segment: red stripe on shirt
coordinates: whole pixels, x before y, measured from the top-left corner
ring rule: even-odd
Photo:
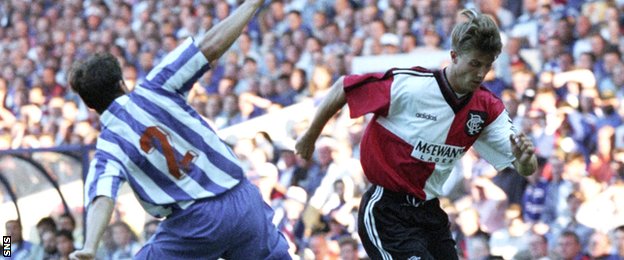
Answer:
[[[483,125],[483,129],[495,120],[504,111],[504,105],[494,94],[482,87],[479,87],[474,93],[469,103],[456,113],[455,117],[452,123],[445,143],[450,145],[466,147],[466,150],[473,145],[480,135],[469,136],[465,131],[465,125],[468,119],[470,111],[476,111],[485,112],[487,116]]]
[[[436,164],[424,162],[417,160],[410,155],[414,147],[409,144],[377,123],[375,118],[368,126],[362,138],[360,160],[365,174],[368,180],[372,183],[383,187],[395,192],[410,194],[424,200],[426,197],[424,190],[425,183],[434,170]]]
[[[350,117],[355,118],[368,113],[373,113],[378,115],[387,116],[390,104],[390,92],[393,79],[393,75],[390,71],[387,73],[372,73],[360,75],[351,75],[344,77],[344,89],[348,106],[350,110]]]

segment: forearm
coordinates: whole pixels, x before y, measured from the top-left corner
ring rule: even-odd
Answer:
[[[521,163],[519,159],[514,161],[514,166],[518,173],[524,176],[528,176],[536,172],[537,166],[537,160],[535,155],[533,154],[530,159],[527,163]]]
[[[90,207],[88,211],[87,224],[87,229],[86,238],[83,250],[88,250],[94,252],[97,248],[100,239],[110,220],[112,214],[113,208],[113,200],[107,197],[101,196],[97,197]]]
[[[270,107],[273,103],[269,100],[249,93],[244,93],[240,95],[242,96],[241,97],[247,100],[253,104],[257,107],[264,109],[266,109]]]
[[[329,120],[331,118],[346,104],[346,98],[345,93],[343,87],[343,81],[344,77],[341,77],[335,82],[330,91],[320,105],[316,113],[306,134],[314,139],[318,138],[318,137]]]
[[[254,14],[262,5],[264,1],[262,0],[247,0],[242,5],[237,8],[225,19],[209,30],[200,41],[199,47],[209,61],[213,61],[219,58],[232,44],[240,35],[242,31]]]

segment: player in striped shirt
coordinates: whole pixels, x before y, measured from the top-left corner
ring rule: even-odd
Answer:
[[[362,138],[360,160],[366,177],[374,185],[363,195],[358,218],[358,231],[364,246],[371,259],[458,259],[455,244],[450,233],[448,217],[439,205],[438,197],[454,165],[468,149],[472,146],[497,169],[501,170],[513,165],[519,173],[526,176],[534,173],[537,166],[532,144],[524,133],[516,134],[502,101],[480,84],[502,48],[499,31],[492,19],[471,10],[462,10],[465,20],[457,24],[452,32],[451,64],[441,71],[431,71],[418,67],[407,69],[392,69],[384,73],[374,73],[341,77],[335,84],[319,107],[310,127],[297,142],[296,151],[304,158],[309,159],[314,151],[315,142],[328,120],[344,105],[348,105],[351,117],[357,117],[369,113],[374,115]]]
[[[97,148],[86,179],[87,233],[84,247],[71,255],[71,259],[93,259],[99,240],[110,219],[115,199],[121,183],[127,181],[146,211],[156,217],[165,217],[154,235],[136,255],[135,259],[216,259],[221,257],[235,259],[289,259],[288,244],[272,223],[272,209],[263,201],[257,188],[247,180],[237,158],[230,149],[185,100],[193,84],[210,68],[209,62],[217,60],[234,42],[264,0],[247,0],[228,17],[210,30],[200,39],[187,39],[161,61],[132,92],[128,92],[122,77],[120,66],[116,58],[109,54],[97,54],[74,66],[70,76],[70,84],[88,106],[99,113],[102,129],[97,142]]]

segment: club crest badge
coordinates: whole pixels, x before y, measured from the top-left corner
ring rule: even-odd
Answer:
[[[469,136],[474,136],[480,133],[484,126],[486,118],[487,120],[487,115],[485,112],[479,111],[474,111],[470,110],[468,116],[467,121],[465,125],[465,133]]]

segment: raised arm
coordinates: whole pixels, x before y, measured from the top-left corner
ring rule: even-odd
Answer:
[[[240,35],[242,31],[257,10],[261,7],[265,0],[247,0],[225,19],[217,24],[206,33],[200,41],[199,48],[209,61],[213,61],[219,58],[232,44]]]
[[[320,105],[308,130],[300,137],[295,146],[296,151],[302,158],[307,159],[311,158],[315,148],[315,143],[329,119],[335,115],[337,111],[341,109],[345,105],[346,101],[345,93],[343,87],[343,83],[344,77],[340,77],[333,85],[330,91]]]

